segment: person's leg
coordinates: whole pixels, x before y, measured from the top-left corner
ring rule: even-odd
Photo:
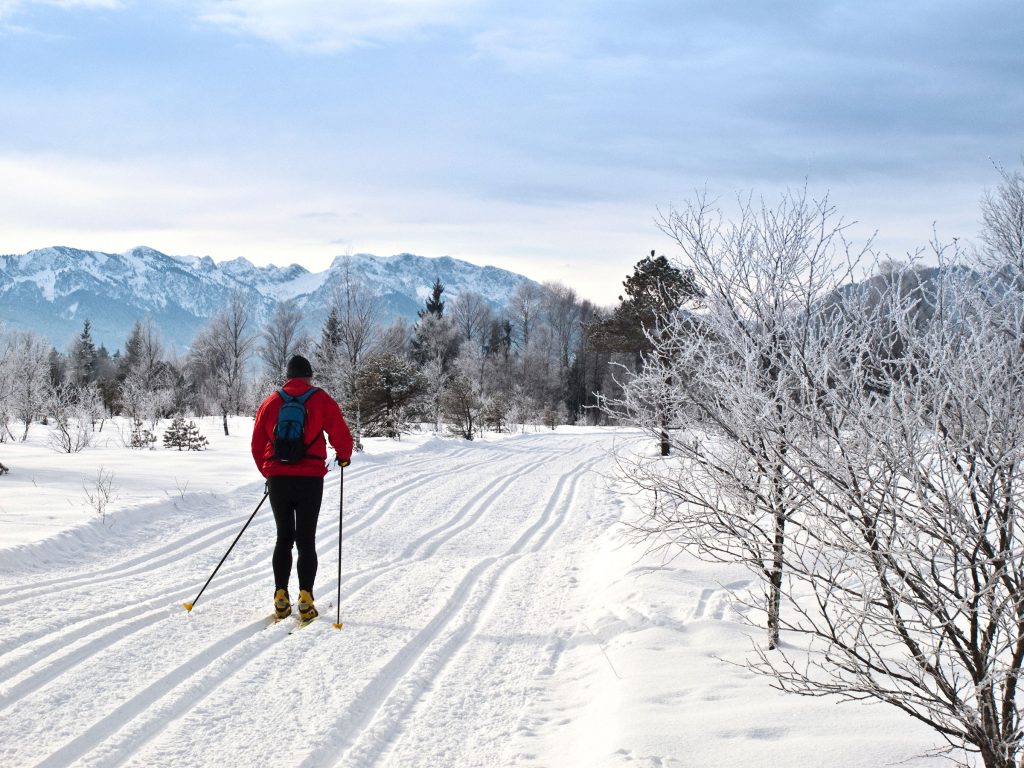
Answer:
[[[315,542],[316,529],[323,493],[323,478],[295,478],[303,482],[297,484],[295,499],[295,530],[294,535],[297,553],[297,568],[299,589],[307,591],[312,595],[318,564]]]
[[[269,477],[269,498],[277,527],[277,538],[272,560],[275,583],[275,589],[288,589],[292,565],[292,548],[295,542],[296,532],[296,513],[295,496],[293,488],[294,478],[282,477]]]

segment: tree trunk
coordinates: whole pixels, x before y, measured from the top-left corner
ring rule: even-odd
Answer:
[[[769,575],[768,618],[768,649],[772,650],[778,647],[780,636],[780,619],[785,531],[786,516],[782,508],[777,508],[775,515],[775,527],[772,551],[772,563]]]
[[[228,414],[226,410],[222,411],[223,425],[224,435],[229,436],[228,418]]]

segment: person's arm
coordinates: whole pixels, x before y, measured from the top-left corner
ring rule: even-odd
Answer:
[[[327,403],[325,409],[325,425],[324,429],[340,463],[345,464],[350,462],[354,444],[351,432],[336,401],[332,397],[326,396]]]
[[[268,445],[270,441],[265,426],[267,406],[269,401],[265,401],[258,409],[255,420],[251,441],[251,450],[252,456],[257,467],[265,477],[264,464],[266,457]]]

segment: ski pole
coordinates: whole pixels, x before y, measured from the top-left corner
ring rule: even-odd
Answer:
[[[196,597],[192,602],[187,602],[183,603],[184,608],[190,613],[198,600],[227,558],[230,553],[261,507],[269,495],[269,485],[263,497],[238,534]]]
[[[343,537],[343,491],[344,467],[339,461],[339,544],[338,567],[337,608],[337,620],[332,626],[336,629],[340,629],[343,627],[340,617],[341,579],[342,545]]]

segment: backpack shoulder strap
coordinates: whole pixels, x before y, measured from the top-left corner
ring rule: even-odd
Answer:
[[[304,405],[309,398],[316,392],[320,390],[316,387],[312,387],[301,395],[293,398]]]
[[[283,388],[278,388],[277,393],[285,403],[287,403],[299,399],[287,393]]]

